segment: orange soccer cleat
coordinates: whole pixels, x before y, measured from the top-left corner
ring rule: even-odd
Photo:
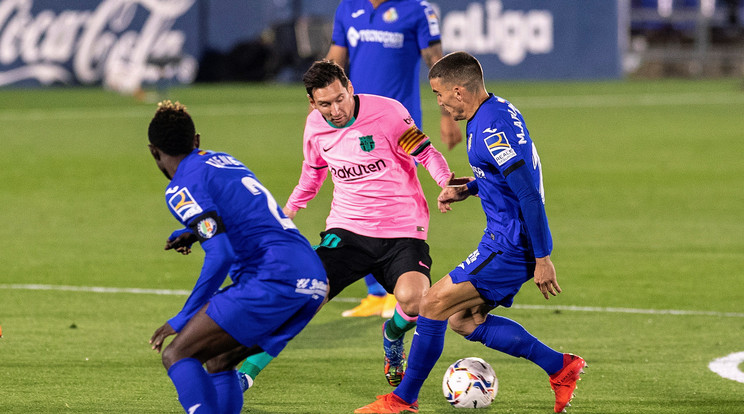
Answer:
[[[565,412],[565,407],[570,406],[570,402],[574,395],[573,393],[576,388],[577,381],[581,379],[580,374],[584,372],[583,370],[586,365],[585,360],[578,356],[568,353],[564,355],[563,369],[550,376],[550,383],[551,387],[555,393],[555,401],[554,412],[558,413]]]
[[[355,410],[354,413],[390,414],[407,413],[418,413],[418,406],[417,402],[409,403],[406,402],[393,393],[377,396],[377,400],[365,406]]]
[[[359,305],[342,313],[342,317],[363,317],[379,315],[381,314],[386,300],[386,296],[369,295],[363,299]]]
[[[392,294],[387,294],[381,313],[381,318],[389,319],[393,317],[397,303],[396,297]]]

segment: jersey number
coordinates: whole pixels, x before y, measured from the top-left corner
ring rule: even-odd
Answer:
[[[297,229],[297,228],[291,219],[281,216],[278,204],[269,191],[255,179],[251,177],[244,177],[241,181],[246,188],[254,195],[259,195],[263,193],[266,197],[268,208],[271,213],[282,227],[284,229]]]

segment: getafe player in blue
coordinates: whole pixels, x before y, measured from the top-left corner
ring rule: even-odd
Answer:
[[[385,413],[418,412],[417,400],[420,389],[441,354],[448,320],[452,329],[469,340],[480,342],[490,348],[532,361],[546,372],[555,395],[554,412],[562,412],[570,401],[586,361],[576,355],[559,353],[541,342],[513,320],[488,313],[498,306],[509,307],[523,284],[532,279],[546,299],[561,292],[551,260],[552,240],[544,207],[541,163],[521,114],[510,102],[486,92],[481,65],[474,57],[464,52],[455,52],[444,57],[433,66],[429,73],[430,83],[439,104],[449,111],[456,120],[467,120],[467,155],[475,177],[461,179],[469,182],[444,188],[437,200],[441,212],[449,211],[453,202],[461,201],[472,195],[479,195],[487,220],[485,232],[476,250],[434,285],[423,298],[419,308],[418,324],[409,355],[408,368],[400,384],[392,393],[379,397],[377,401],[355,411],[359,413]]]
[[[150,152],[159,168],[170,181],[165,191],[165,200],[173,216],[187,228],[170,237],[165,248],[184,252],[194,241],[199,241],[205,253],[204,263],[194,289],[180,312],[155,331],[150,340],[153,349],[160,351],[167,336],[178,334],[162,352],[162,361],[177,390],[179,400],[187,413],[239,413],[244,403],[235,365],[250,354],[263,351],[274,357],[306,326],[323,301],[327,292],[327,278],[321,262],[310,244],[300,233],[269,192],[249,169],[230,155],[199,149],[200,138],[185,107],[177,102],[164,101],[159,104],[148,130]],[[220,290],[229,271],[234,283]]]

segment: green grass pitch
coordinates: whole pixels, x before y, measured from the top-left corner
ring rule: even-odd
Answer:
[[[742,282],[744,259],[744,95],[741,80],[689,81],[673,80],[572,83],[489,83],[489,90],[512,101],[523,113],[540,153],[545,176],[547,208],[555,245],[553,256],[563,294],[546,302],[532,284],[527,282],[512,308],[494,311],[517,320],[547,345],[583,356],[590,363],[569,413],[582,414],[639,413],[741,413],[744,408],[744,384],[721,377],[707,368],[710,361],[744,349],[744,290]],[[29,285],[147,289],[190,290],[200,269],[202,251],[186,257],[162,250],[166,237],[178,226],[165,207],[162,193],[167,183],[146,150],[146,129],[156,106],[97,89],[6,90],[0,91],[0,203],[4,220],[0,280],[0,413],[182,413],[173,387],[148,341],[151,333],[181,307],[185,295],[119,292],[29,289]],[[339,315],[365,294],[359,282],[328,304],[257,380],[256,387],[246,393],[244,413],[349,413],[391,389],[383,378],[379,318],[347,319]],[[202,136],[202,148],[227,151],[246,163],[282,203],[300,177],[301,137],[308,103],[301,85],[200,85],[168,90],[168,97],[186,103]],[[489,360],[499,379],[499,394],[485,413],[552,413],[553,399],[545,373],[528,361],[511,358],[448,332],[444,352],[420,396],[421,413],[454,413],[441,394],[441,376],[451,361],[473,355]],[[430,241],[435,281],[474,250],[485,223],[477,198],[454,205],[454,210],[444,215],[435,210],[436,186],[422,167],[419,172],[432,212]],[[331,184],[327,181],[320,194],[296,219],[299,229],[316,243],[329,207]],[[440,150],[437,109],[433,93],[423,87],[425,130]],[[462,144],[444,154],[457,175],[471,175]]]

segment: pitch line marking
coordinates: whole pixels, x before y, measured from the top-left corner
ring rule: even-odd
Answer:
[[[744,373],[739,368],[740,364],[744,363],[744,352],[739,352],[737,353],[733,353],[723,357],[713,360],[708,366],[710,370],[724,378],[733,380],[744,384]]]
[[[511,307],[517,309],[550,310],[581,312],[619,313],[688,316],[706,316],[723,317],[744,318],[744,313],[729,312],[662,309],[651,309],[608,307],[573,306],[565,305],[522,305],[516,304]],[[36,284],[0,284],[0,289],[19,290],[69,291],[99,293],[120,293],[180,296],[186,296],[190,294],[191,290],[156,289],[79,286]],[[340,297],[333,301],[354,303],[362,300],[358,298]]]
[[[677,92],[679,93],[637,94],[609,94],[562,96],[533,96],[513,97],[509,100],[522,109],[548,109],[647,106],[670,106],[729,105],[744,104],[744,95],[728,92]],[[78,107],[76,108],[35,108],[1,111],[0,118],[1,122],[55,120],[102,119],[145,118],[152,115],[150,109],[139,107],[113,111],[111,107],[98,108],[90,107]],[[281,114],[306,114],[306,110],[299,106],[275,103],[258,105],[252,104],[215,104],[195,105],[190,111],[201,116],[259,116]]]

